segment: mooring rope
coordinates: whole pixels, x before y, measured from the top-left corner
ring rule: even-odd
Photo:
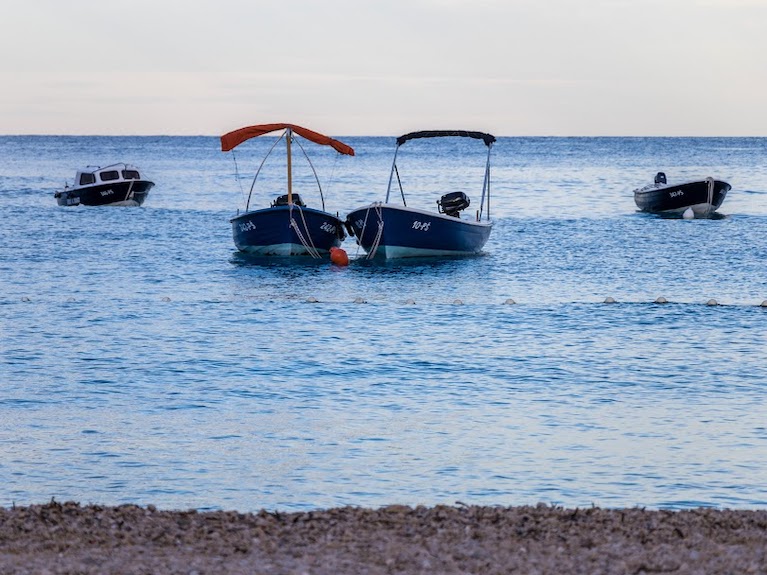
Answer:
[[[364,236],[370,209],[370,205],[365,212],[365,217],[361,231],[359,235],[359,240],[357,243],[357,249],[355,253],[355,258],[358,256],[361,245],[362,239]]]
[[[365,259],[373,259],[379,246],[383,231],[384,222],[382,216],[381,204],[377,202],[373,202],[366,210],[362,228],[360,234],[356,253],[355,254],[355,259],[358,255],[359,251],[365,232],[371,207],[375,210],[378,218],[378,228],[374,239]]]
[[[241,193],[243,204],[245,204],[245,196],[240,177],[238,167],[234,150],[232,150],[232,157],[234,161],[236,179],[238,183]]]
[[[315,246],[311,237],[302,209],[298,206],[294,204],[291,204],[290,211],[290,225],[294,230],[299,240],[313,259],[321,259],[321,256]],[[298,210],[302,219],[306,233],[309,238],[308,242],[304,237],[296,221],[293,217],[293,211],[294,205]]]
[[[381,204],[375,204],[374,208],[378,217],[378,228],[373,243],[371,244],[371,248],[368,254],[367,259],[372,259],[375,257],[377,250],[379,246],[383,231],[384,225],[382,214]]]

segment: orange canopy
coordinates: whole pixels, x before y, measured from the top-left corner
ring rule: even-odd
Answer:
[[[354,156],[354,150],[349,146],[337,140],[305,128],[293,124],[281,123],[258,125],[243,128],[227,133],[221,137],[221,141],[222,151],[226,152],[231,150],[246,140],[280,130],[289,128],[295,133],[317,144],[331,146],[340,153],[352,156]]]

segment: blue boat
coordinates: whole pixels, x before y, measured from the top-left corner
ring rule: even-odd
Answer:
[[[480,254],[488,239],[492,228],[489,211],[490,193],[490,154],[495,137],[487,133],[472,131],[438,130],[413,132],[398,137],[385,200],[355,209],[348,214],[345,223],[348,232],[356,237],[358,243],[364,250],[368,259],[384,259],[414,257],[453,256]],[[470,199],[463,191],[452,191],[444,194],[436,201],[437,210],[428,210],[408,207],[397,166],[397,152],[402,145],[411,140],[437,137],[466,137],[482,140],[487,147],[487,155],[480,204],[475,216],[462,217],[460,213],[470,206]],[[392,183],[396,174],[402,199],[402,205],[389,203]]]
[[[233,240],[239,251],[258,256],[307,256],[319,259],[328,254],[333,247],[339,247],[346,236],[343,223],[337,216],[325,211],[324,197],[318,176],[310,160],[306,156],[316,180],[321,200],[322,209],[307,207],[300,195],[292,192],[292,147],[294,136],[298,135],[317,144],[330,146],[341,154],[353,156],[355,150],[342,142],[293,124],[278,123],[245,127],[228,133],[221,137],[222,151],[227,152],[249,139],[277,131],[283,130],[282,134],[272,147],[256,173],[248,195],[244,211],[231,218]],[[250,203],[257,178],[269,154],[284,137],[286,143],[287,167],[286,193],[278,196],[268,207],[250,211]]]

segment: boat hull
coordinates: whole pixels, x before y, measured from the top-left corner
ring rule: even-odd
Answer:
[[[356,236],[358,244],[363,248],[370,258],[390,259],[395,258],[471,255],[480,253],[489,237],[492,227],[491,222],[479,222],[408,207],[376,203],[349,212],[346,221],[347,229]]]
[[[329,213],[311,208],[287,205],[272,207],[243,213],[231,219],[234,244],[239,251],[258,256],[311,256],[315,253],[321,255],[327,254],[332,247],[339,247],[345,236],[342,221]]]
[[[666,185],[639,189],[634,191],[634,197],[637,207],[644,212],[664,214],[683,214],[688,208],[692,209],[696,216],[705,216],[719,209],[731,187],[728,183],[718,180],[713,180],[713,190],[709,191],[709,179],[675,185]]]
[[[83,187],[68,188],[54,194],[59,206],[75,206],[79,205],[94,206],[141,206],[147,198],[150,189],[154,186],[153,182],[145,180],[129,180]]]

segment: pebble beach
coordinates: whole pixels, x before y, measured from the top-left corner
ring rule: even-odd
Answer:
[[[499,574],[504,573],[547,574],[767,574],[767,510],[724,510],[705,508],[674,511],[639,509],[565,508],[548,505],[509,507],[455,505],[427,507],[389,506],[376,509],[346,507],[304,512],[171,511],[133,505],[111,507],[52,501],[48,504],[0,509],[0,573],[5,574],[244,574],[276,573],[318,575],[347,573],[362,574]]]

